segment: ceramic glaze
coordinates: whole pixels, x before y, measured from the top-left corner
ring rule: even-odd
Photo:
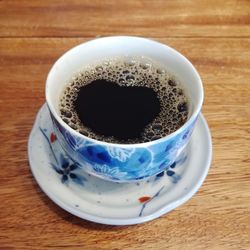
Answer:
[[[202,115],[199,116],[190,141],[184,151],[178,159],[167,168],[149,179],[138,182],[124,183],[119,183],[107,181],[95,177],[83,171],[81,166],[74,162],[61,147],[50,118],[48,109],[45,104],[38,114],[29,139],[28,150],[30,166],[33,174],[40,187],[54,202],[64,209],[71,213],[84,219],[100,223],[115,225],[124,225],[140,223],[151,220],[158,217],[182,204],[189,199],[199,189],[207,174],[211,161],[211,154],[212,150],[210,133],[205,120]]]

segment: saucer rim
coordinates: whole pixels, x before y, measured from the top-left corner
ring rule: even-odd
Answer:
[[[212,143],[211,134],[207,123],[205,118],[202,113],[199,114],[198,119],[201,119],[201,123],[204,128],[208,146],[207,151],[208,149],[206,160],[204,163],[203,171],[196,183],[186,192],[179,197],[176,198],[175,201],[172,201],[168,204],[160,208],[148,215],[144,216],[128,218],[111,218],[100,216],[93,215],[86,212],[82,211],[63,201],[59,198],[51,193],[49,189],[43,184],[39,178],[38,174],[36,173],[34,164],[31,163],[32,160],[31,153],[32,155],[31,148],[32,139],[36,129],[39,122],[39,116],[46,108],[47,104],[45,102],[42,106],[37,113],[32,129],[29,136],[28,143],[28,153],[29,165],[32,173],[35,179],[39,186],[46,195],[61,208],[74,215],[83,219],[97,223],[109,225],[131,225],[143,223],[157,218],[169,212],[188,201],[199,189],[204,181],[208,173],[211,164],[212,158]]]

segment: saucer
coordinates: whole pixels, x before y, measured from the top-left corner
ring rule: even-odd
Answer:
[[[202,184],[207,174],[211,162],[212,150],[211,136],[205,119],[201,113],[199,117],[190,141],[185,151],[178,160],[167,169],[155,176],[147,180],[133,183],[116,183],[103,180],[85,173],[76,165],[67,156],[61,147],[54,132],[48,109],[45,103],[38,113],[36,120],[29,138],[28,147],[28,152],[31,171],[42,190],[58,205],[70,213],[87,220],[103,224],[118,225],[128,225],[142,223],[156,218],[176,208],[188,200],[195,194]]]

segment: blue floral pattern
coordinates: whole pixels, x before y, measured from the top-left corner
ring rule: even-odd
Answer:
[[[83,186],[85,181],[88,181],[85,177],[78,173],[76,171],[80,169],[80,165],[78,163],[71,160],[65,155],[61,153],[60,153],[58,158],[55,153],[52,145],[56,139],[57,138],[55,137],[51,137],[55,135],[52,132],[50,138],[56,138],[52,140],[51,140],[47,134],[46,135],[47,130],[45,129],[39,128],[44,137],[48,143],[49,148],[53,156],[55,162],[50,164],[55,171],[61,176],[61,182],[67,184],[71,181],[79,185]]]
[[[196,119],[187,128],[172,138],[149,144],[143,147],[123,147],[119,145],[110,146],[103,144],[75,135],[65,128],[52,117],[54,124],[55,132],[62,147],[72,159],[74,161],[80,164],[87,172],[91,173],[107,180],[114,180],[119,182],[139,180],[156,174],[169,168],[180,155],[187,144],[192,133]],[[171,176],[171,172],[165,172],[170,176]]]
[[[61,175],[61,179],[62,183],[67,183],[70,181],[72,181],[76,183],[76,184],[83,185],[86,180],[86,178],[80,175],[75,172],[79,167],[80,166],[75,163],[71,163],[64,155],[60,154],[60,164],[59,166],[52,163],[51,164],[54,170],[60,175]]]
[[[115,148],[104,150],[104,147],[95,145],[88,143],[84,143],[85,147],[78,147],[81,149],[81,153],[89,163],[93,164],[93,168],[95,172],[100,173],[108,178],[112,176],[116,181],[116,177],[118,180],[126,178],[127,172],[131,172],[131,168],[126,161],[130,158],[129,162],[133,162],[136,166],[132,169],[136,172],[140,171],[140,166],[144,164],[148,165],[151,160],[153,159],[154,163],[161,164],[159,169],[163,168],[164,170],[156,175],[155,177],[150,179],[150,182],[156,182],[164,177],[171,178],[173,184],[175,184],[181,179],[180,175],[176,173],[175,169],[178,165],[182,165],[186,160],[187,156],[184,152],[176,161],[169,165],[170,160],[164,158],[165,154],[173,149],[173,143],[158,145],[159,152],[154,157],[147,151],[143,151],[132,149]],[[72,159],[60,152],[55,153],[53,147],[54,142],[58,139],[54,132],[49,132],[45,129],[39,128],[47,142],[53,156],[55,162],[49,163],[55,171],[60,177],[62,184],[70,185],[68,183],[74,183],[83,187],[87,179],[76,171],[81,170],[81,166]],[[141,205],[139,213],[139,217],[143,216],[145,209],[152,201],[158,197],[165,187],[165,183],[156,193],[151,196],[147,195],[137,198]],[[123,171],[115,166],[120,163],[123,167]],[[76,141],[75,142],[72,146],[78,145]],[[185,138],[189,136],[186,132]],[[141,177],[136,177],[136,179],[141,179]],[[50,133],[49,137],[46,133]]]
[[[127,149],[123,148],[119,148],[109,147],[107,149],[110,156],[114,158],[119,160],[120,162],[124,162],[129,159],[134,152],[136,150],[133,148]]]

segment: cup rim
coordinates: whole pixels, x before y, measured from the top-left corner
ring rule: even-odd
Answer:
[[[125,148],[136,147],[140,148],[141,147],[146,147],[163,142],[172,138],[179,134],[192,124],[198,116],[201,110],[202,105],[204,96],[204,92],[203,88],[202,81],[198,72],[191,62],[183,55],[179,52],[171,47],[167,45],[151,39],[141,37],[133,36],[106,36],[108,37],[103,37],[89,40],[73,47],[60,56],[52,66],[49,72],[47,77],[46,82],[45,92],[46,102],[50,111],[59,124],[66,130],[70,131],[74,136],[79,137],[85,140],[88,140],[96,144],[113,147],[121,147]],[[198,102],[193,111],[191,115],[185,123],[179,128],[173,132],[165,136],[153,141],[138,143],[130,143],[132,144],[124,143],[114,143],[97,140],[86,136],[80,133],[73,129],[67,124],[63,122],[62,118],[58,115],[49,97],[49,90],[50,78],[54,71],[56,66],[65,56],[69,54],[74,50],[81,46],[91,43],[97,40],[118,39],[132,39],[144,41],[149,41],[161,46],[165,47],[169,50],[178,55],[185,63],[189,65],[193,72],[200,88],[199,89],[199,97]]]

